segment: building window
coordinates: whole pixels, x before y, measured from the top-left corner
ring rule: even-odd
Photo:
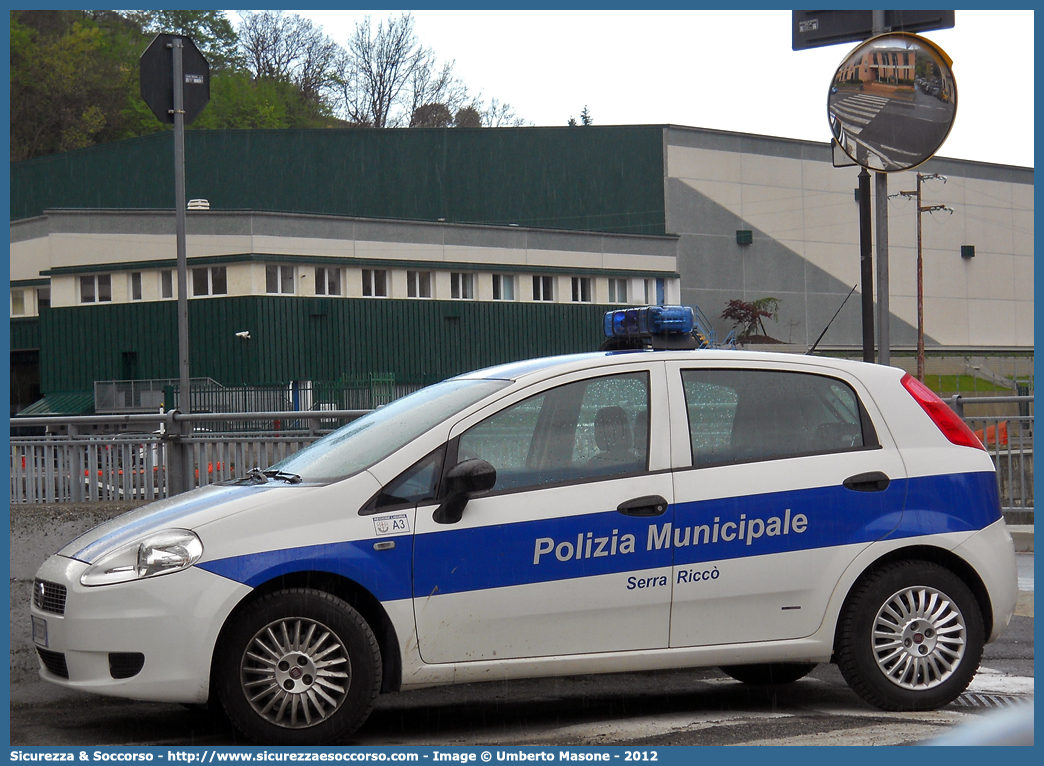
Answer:
[[[218,267],[201,267],[192,269],[192,282],[193,296],[222,295],[227,294],[227,285],[226,266]]]
[[[494,300],[514,301],[515,297],[515,281],[513,276],[493,274],[492,278],[493,284],[493,296]]]
[[[665,283],[663,279],[644,279],[645,304],[650,305],[662,305],[665,301]]]
[[[431,272],[425,271],[407,271],[407,281],[408,297],[413,298],[431,298]]]
[[[573,302],[592,302],[591,282],[591,278],[587,277],[572,277],[572,298]]]
[[[474,275],[469,273],[463,273],[453,272],[451,275],[451,298],[456,299],[465,299],[469,300],[474,299]]]
[[[283,265],[268,265],[266,268],[266,292],[272,294],[294,294],[294,267]]]
[[[112,298],[111,285],[111,275],[107,274],[102,274],[91,276],[80,276],[80,285],[81,303],[107,302],[111,302]]]
[[[130,299],[133,301],[138,301],[142,300],[142,272],[130,272]]]
[[[386,270],[380,270],[362,269],[362,292],[365,297],[388,297],[388,283]]]
[[[608,294],[610,303],[627,303],[627,279],[611,278],[608,281]]]
[[[25,295],[22,289],[11,290],[11,316],[20,316],[26,314],[25,303]]]
[[[44,309],[50,308],[50,287],[38,288],[36,292],[37,306],[37,310],[38,312]]]
[[[172,299],[174,296],[174,291],[173,287],[174,283],[173,272],[172,270],[165,270],[160,272],[160,297],[163,299]]]
[[[342,294],[341,281],[341,271],[339,268],[317,267],[315,270],[315,295],[339,296]]]
[[[553,284],[554,278],[550,276],[539,276],[533,275],[533,299],[536,301],[554,301],[553,288]]]

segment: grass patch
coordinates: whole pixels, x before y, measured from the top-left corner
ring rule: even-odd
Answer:
[[[961,393],[990,392],[1003,391],[1014,395],[1014,384],[1010,387],[1002,386],[988,380],[969,375],[939,375],[925,374],[925,384],[937,394],[948,393]]]

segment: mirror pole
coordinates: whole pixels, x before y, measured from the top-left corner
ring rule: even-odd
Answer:
[[[888,214],[887,197],[888,193],[887,174],[878,171],[875,175],[876,209],[877,281],[877,323],[878,345],[878,364],[890,365],[890,323],[888,257]],[[885,10],[873,10],[872,15],[872,34],[877,35],[885,32]]]
[[[871,229],[870,175],[864,166],[858,175],[859,183],[860,253],[861,279],[863,362],[874,363],[874,334],[873,273]]]

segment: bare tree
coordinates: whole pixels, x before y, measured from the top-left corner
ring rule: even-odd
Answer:
[[[527,125],[525,120],[517,116],[514,110],[508,102],[501,102],[497,99],[493,98],[490,103],[489,108],[482,111],[481,117],[483,126],[488,127],[519,127]]]
[[[335,80],[335,66],[341,48],[309,20],[295,14],[286,14],[282,11],[265,10],[260,12],[242,11],[239,32],[240,43],[247,66],[255,77],[287,81],[298,85],[306,96],[316,101],[322,100],[324,93]]]
[[[471,96],[466,86],[454,73],[455,61],[439,64],[433,50],[421,45],[415,31],[414,19],[408,12],[379,22],[374,30],[369,17],[356,25],[339,62],[337,85],[341,111],[347,120],[356,124],[377,127],[474,127],[524,124],[508,104],[493,100],[489,109],[485,109],[480,98]]]
[[[438,69],[434,53],[430,48],[419,50],[418,66],[414,70],[408,85],[410,127],[416,127],[414,116],[417,112],[427,106],[437,104],[443,105],[450,114],[455,114],[468,104],[468,92],[465,84],[453,75],[454,62],[448,62]]]
[[[294,77],[295,82],[299,85],[306,96],[316,101],[321,101],[337,81],[336,69],[341,50],[340,46],[317,30],[303,36],[298,63]]]
[[[378,127],[394,127],[408,121],[412,108],[406,115],[402,102],[403,94],[418,69],[431,61],[430,52],[420,46],[414,31],[414,20],[407,12],[392,18],[379,22],[374,33],[369,17],[358,23],[339,62],[338,89],[345,115],[351,122]]]

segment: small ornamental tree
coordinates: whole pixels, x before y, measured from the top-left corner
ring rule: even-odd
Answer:
[[[739,334],[740,339],[757,335],[759,327],[762,335],[768,336],[763,319],[768,318],[778,322],[778,309],[780,300],[773,297],[765,297],[750,302],[734,299],[729,301],[726,308],[720,317],[733,322],[733,329],[743,327]]]

